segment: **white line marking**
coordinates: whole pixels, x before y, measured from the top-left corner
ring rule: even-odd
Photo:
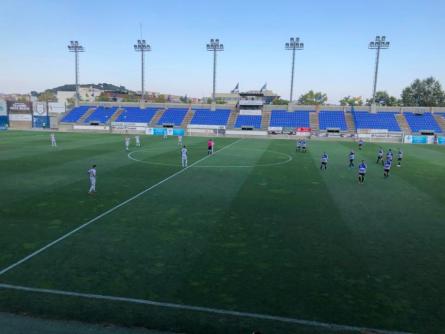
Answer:
[[[52,289],[44,289],[21,286],[6,284],[0,284],[0,289],[5,289],[48,294],[102,300],[140,304],[168,308],[215,314],[245,318],[252,318],[262,320],[268,320],[307,326],[326,329],[334,331],[351,332],[362,332],[369,331],[377,334],[411,334],[408,332],[382,330],[355,326],[321,322],[316,321],[269,315],[256,313],[219,309],[213,308],[163,302],[142,299],[122,297],[67,291]]]
[[[69,232],[39,249],[35,251],[13,264],[5,268],[0,271],[0,276],[44,251],[77,232],[120,208],[121,207],[136,199],[144,194],[157,187],[178,175],[182,174],[184,172],[195,165],[205,160],[212,155],[208,155],[189,165],[189,166],[178,171],[166,178],[140,192],[132,197],[104,212],[98,216],[81,225]],[[233,145],[243,139],[239,139],[223,147],[215,152],[215,154]]]

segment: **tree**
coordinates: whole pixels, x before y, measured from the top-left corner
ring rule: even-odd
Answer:
[[[377,91],[376,94],[375,98],[376,104],[383,106],[396,106],[400,105],[400,101],[395,97],[394,96],[390,96],[386,91]],[[371,105],[373,103],[373,99],[371,99],[373,98],[367,99],[366,103],[367,105]]]
[[[363,102],[362,97],[357,97],[347,96],[345,97],[339,101],[341,106],[359,106],[363,105]]]
[[[226,104],[227,102],[220,98],[217,98],[215,102],[217,103],[215,104]]]
[[[111,100],[109,96],[103,93],[101,93],[95,100],[99,102],[110,102]]]
[[[42,101],[55,102],[57,101],[56,94],[50,90],[47,90],[43,92],[39,94],[38,93],[37,99],[38,97],[38,101]]]
[[[180,97],[180,101],[183,103],[190,103],[190,98],[189,100],[186,94],[184,97]]]
[[[272,105],[288,105],[289,103],[289,101],[284,99],[279,98],[275,98],[272,102]]]
[[[166,99],[164,95],[160,94],[162,95],[157,96],[154,100],[154,102],[159,103],[166,103]]]
[[[75,100],[72,96],[71,98],[67,98],[66,103],[67,106],[70,107],[75,105]]]
[[[327,99],[327,94],[320,92],[315,92],[311,90],[305,94],[301,95],[298,100],[298,104],[307,105],[316,105],[325,104],[328,98]]]
[[[445,93],[442,89],[440,82],[433,78],[434,77],[430,77],[423,80],[417,79],[409,86],[402,91],[401,98],[403,105],[408,106],[425,106],[430,107],[441,106],[445,106]]]

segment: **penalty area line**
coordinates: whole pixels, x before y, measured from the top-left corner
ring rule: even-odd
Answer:
[[[183,173],[189,169],[212,156],[213,155],[208,155],[183,168],[164,179],[149,187],[140,192],[106,211],[92,219],[74,229],[55,240],[47,244],[41,248],[31,253],[20,260],[1,270],[0,271],[0,276],[4,274],[23,263],[27,261],[51,247],[62,241],[72,235],[88,226],[113,212],[129,203],[138,198],[144,194],[154,189],[173,178]],[[214,152],[216,154],[222,151],[227,148],[232,146],[243,139],[239,139],[231,143]]]
[[[28,292],[89,299],[102,300],[116,302],[121,302],[154,306],[172,309],[185,310],[204,313],[243,318],[251,318],[259,320],[263,320],[280,322],[325,329],[338,332],[360,332],[369,331],[378,334],[412,334],[408,332],[395,331],[376,329],[356,326],[322,322],[286,317],[276,316],[264,314],[221,309],[197,306],[164,302],[133,298],[121,297],[97,294],[75,292],[62,290],[37,288],[22,286],[7,284],[0,284],[0,289],[21,291]]]

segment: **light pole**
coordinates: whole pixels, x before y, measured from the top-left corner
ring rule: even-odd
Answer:
[[[151,45],[147,44],[145,40],[138,40],[136,45],[135,43],[134,48],[134,50],[141,53],[141,103],[145,102],[144,101],[144,79],[145,81],[144,74],[144,65],[145,67],[144,56],[145,52],[147,52],[151,51]]]
[[[80,45],[78,41],[70,41],[70,43],[68,47],[69,52],[74,52],[75,56],[75,82],[76,90],[75,105],[78,106],[80,98],[79,91],[79,81],[78,83],[79,75],[79,52],[83,52],[85,51],[84,47]]]
[[[386,41],[386,36],[375,36],[375,41],[371,41],[369,44],[368,48],[371,49],[375,49],[376,51],[376,60],[375,65],[374,82],[373,87],[372,104],[372,108],[376,108],[375,107],[376,100],[375,102],[376,91],[378,72],[379,63],[380,51],[382,49],[388,49],[390,45],[390,41]]]
[[[209,51],[213,52],[213,82],[212,99],[213,103],[216,103],[215,93],[216,85],[216,68],[217,56],[217,52],[222,51],[224,51],[224,45],[219,43],[219,39],[211,39],[209,44],[208,42],[207,47],[207,51]]]
[[[290,96],[289,103],[291,103],[293,99],[293,88],[294,76],[295,56],[295,51],[298,50],[303,50],[304,48],[304,43],[300,43],[300,39],[299,37],[295,38],[291,37],[289,42],[285,43],[285,49],[287,50],[291,50],[292,52],[292,62],[291,75],[291,79]]]

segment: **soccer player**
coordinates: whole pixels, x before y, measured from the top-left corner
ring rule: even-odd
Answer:
[[[320,170],[325,170],[327,169],[328,159],[328,154],[325,152],[324,152],[321,158],[321,161]]]
[[[89,169],[87,173],[88,173],[90,181],[90,188],[88,193],[91,194],[92,194],[96,192],[96,165],[93,165],[92,168]]]
[[[403,158],[403,152],[399,147],[398,154],[398,160],[397,167],[401,167],[401,162]]]
[[[213,139],[211,141],[212,146],[211,153],[213,154],[214,153],[214,149],[215,143]]]
[[[301,143],[301,151],[304,153],[308,152],[307,151],[307,142],[304,140],[302,140]]]
[[[362,160],[361,164],[359,166],[359,170],[358,179],[359,183],[363,184],[364,182],[365,177],[367,169],[367,166],[364,160]]]
[[[130,138],[131,137],[127,136],[125,138],[125,148],[127,152],[129,150],[130,142]]]
[[[213,146],[212,141],[213,143],[212,139],[209,139],[207,143],[208,149],[208,155],[212,154],[212,148]]]
[[[181,154],[182,166],[184,168],[188,166],[187,151],[187,149],[185,145],[184,145],[181,150]]]
[[[387,159],[384,164],[384,176],[386,179],[389,175],[389,174],[391,167],[392,163],[391,161]]]
[[[393,157],[393,153],[391,149],[389,149],[387,153],[386,158],[388,160],[392,163]]]
[[[183,139],[182,135],[179,135],[178,138],[178,146],[182,146],[183,144]]]
[[[361,138],[358,143],[359,150],[362,150],[364,143],[364,142]]]
[[[377,163],[382,162],[383,165],[383,156],[384,152],[382,148],[383,147],[379,147],[377,159],[376,163],[379,164]]]
[[[300,151],[301,146],[301,142],[299,139],[296,144],[296,150],[297,152]]]
[[[167,133],[167,129],[164,129],[163,135],[163,139],[166,140],[168,136]]]
[[[350,168],[354,167],[355,153],[352,149],[351,152],[349,154],[349,166]]]
[[[135,138],[136,147],[141,147],[140,136],[138,135],[136,135]]]
[[[57,145],[55,135],[56,134],[52,133],[50,134],[51,146],[52,147],[57,147]]]

